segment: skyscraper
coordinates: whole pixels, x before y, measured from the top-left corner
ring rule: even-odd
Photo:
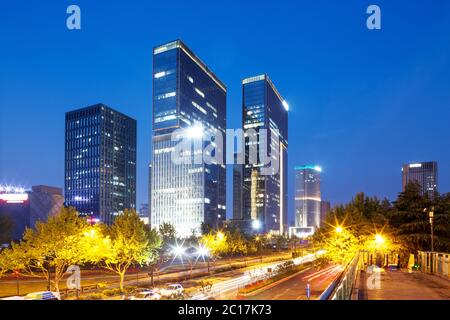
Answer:
[[[97,104],[88,107],[66,113],[65,148],[65,205],[75,207],[81,215],[109,224],[113,222],[114,216],[121,214],[126,209],[136,209],[136,121],[129,117],[102,104]]]
[[[226,218],[226,171],[224,163],[215,163],[207,164],[203,161],[179,164],[173,161],[172,156],[178,142],[171,139],[172,133],[184,130],[193,134],[184,138],[193,140],[194,150],[190,150],[189,154],[204,156],[203,150],[198,149],[198,139],[204,147],[203,138],[219,131],[225,138],[226,120],[226,87],[219,79],[182,41],[177,40],[154,48],[153,53],[153,115],[151,205],[151,223],[154,228],[165,222],[173,224],[179,237],[186,237],[200,230],[201,224],[205,223],[214,227]]]
[[[288,136],[288,106],[268,76],[264,74],[243,80],[243,109],[243,128],[246,133],[245,138],[245,162],[243,166],[242,183],[242,219],[250,220],[258,231],[278,233],[283,234],[287,232],[287,158]],[[258,137],[257,147],[258,151],[265,144],[271,160],[278,162],[279,166],[270,174],[263,174],[263,168],[268,166],[264,165],[259,155],[257,163],[251,163],[249,151],[250,146],[256,143],[251,140],[252,135]],[[261,129],[267,130],[267,140],[262,144],[263,137]],[[252,129],[256,133],[249,133]]]
[[[438,189],[438,167],[437,162],[421,162],[419,163],[404,164],[402,168],[402,190],[405,191],[406,186],[408,183],[417,182],[420,186],[422,194],[428,194],[431,198]]]
[[[321,203],[321,208],[320,225],[321,227],[326,219],[326,217],[331,210],[331,205],[329,201],[326,201],[322,200]]]
[[[242,179],[243,175],[242,168],[243,168],[242,164],[235,164],[233,167],[233,219],[238,220],[243,220],[242,209],[243,196],[242,189]]]
[[[321,201],[320,174],[322,170],[319,166],[306,165],[295,167],[295,223],[296,227],[311,227],[316,228],[320,227],[321,215]]]

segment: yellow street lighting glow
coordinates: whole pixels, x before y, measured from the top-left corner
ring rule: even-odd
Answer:
[[[384,243],[384,239],[383,236],[382,236],[378,234],[376,235],[375,236],[375,241],[377,244],[381,244]]]
[[[217,234],[217,238],[220,240],[224,238],[224,234],[222,232],[218,232]]]
[[[336,228],[336,232],[338,233],[342,233],[343,232],[343,228],[339,226],[337,227]]]

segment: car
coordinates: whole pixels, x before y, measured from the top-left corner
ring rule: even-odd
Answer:
[[[24,299],[26,298],[22,296],[9,296],[11,297],[0,298],[0,300],[26,300],[28,299]]]
[[[44,291],[40,292],[36,292],[27,294],[24,298],[26,299],[24,300],[61,300],[60,293],[58,292],[47,291]]]
[[[145,290],[137,293],[135,295],[130,297],[129,300],[160,300],[161,296],[161,295],[157,293],[153,290]]]
[[[180,284],[170,284],[165,287],[166,288],[161,289],[161,296],[166,297],[172,297],[176,296],[181,295],[184,293],[184,289],[182,285]]]

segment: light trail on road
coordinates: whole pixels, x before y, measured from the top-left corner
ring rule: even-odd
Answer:
[[[285,262],[280,262],[268,265],[262,267],[257,267],[253,269],[245,271],[243,275],[239,276],[236,278],[220,282],[213,285],[212,292],[206,295],[201,292],[196,293],[191,299],[194,300],[204,300],[210,298],[217,298],[222,297],[229,295],[234,292],[238,293],[237,292],[239,288],[249,283],[252,277],[257,277],[267,273],[268,268],[275,269],[276,267]],[[323,252],[318,253],[314,254],[310,254],[303,257],[300,257],[292,260],[294,264],[298,265],[314,261],[316,259],[317,255]]]

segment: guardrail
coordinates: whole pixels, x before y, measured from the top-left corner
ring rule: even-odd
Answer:
[[[340,275],[340,276],[335,279],[319,297],[319,300],[350,300],[355,283],[359,268],[360,253],[357,253],[353,259],[348,263]]]
[[[450,253],[434,252],[428,252],[418,251],[418,262],[420,266],[420,270],[423,272],[436,274],[450,279]]]

